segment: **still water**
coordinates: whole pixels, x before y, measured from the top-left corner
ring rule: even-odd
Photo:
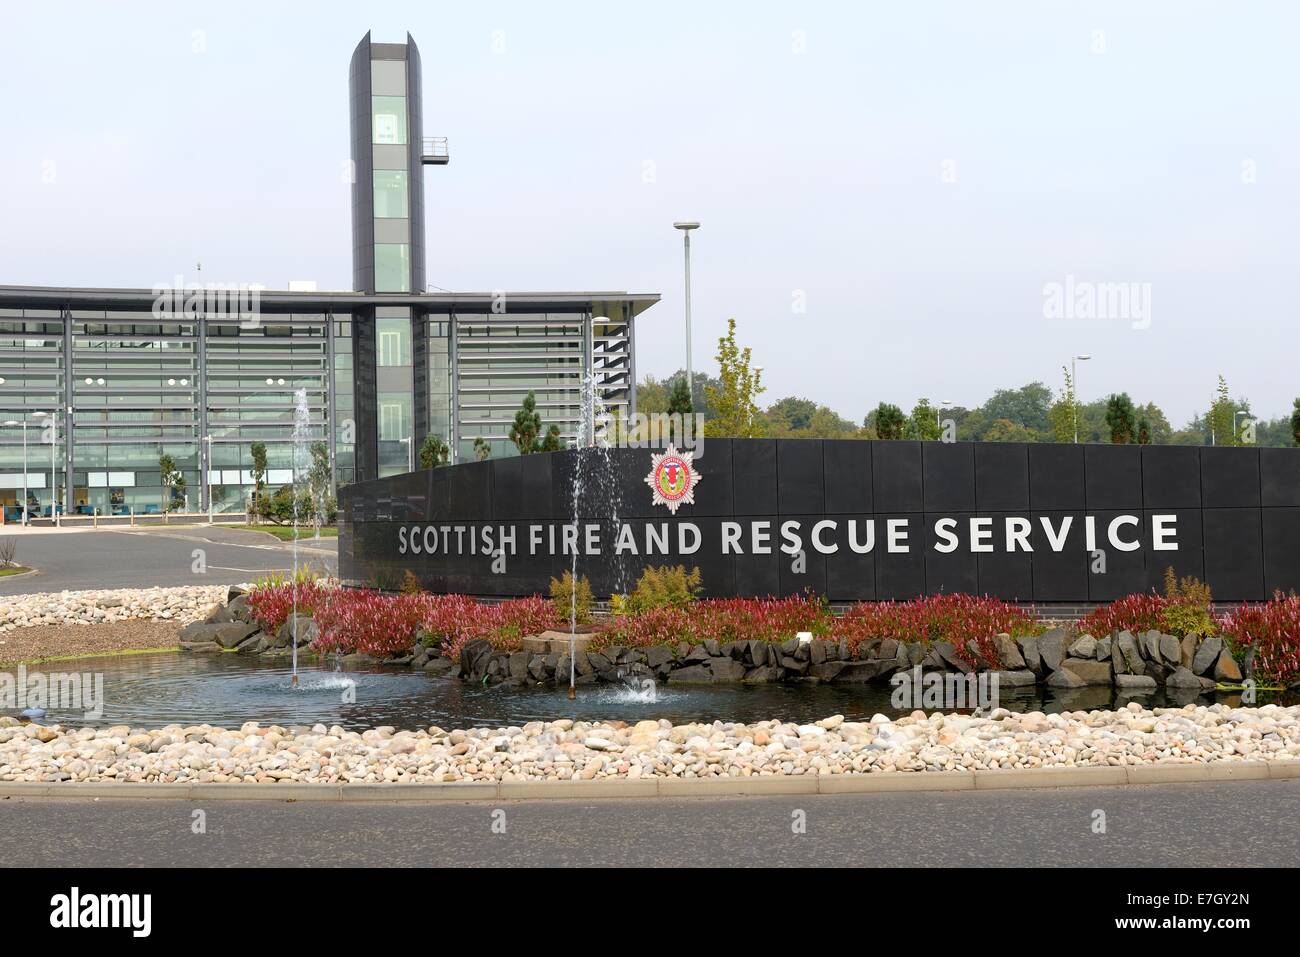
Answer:
[[[44,722],[83,725],[129,724],[134,727],[156,727],[172,723],[234,727],[253,719],[264,725],[338,725],[355,730],[384,725],[410,729],[436,724],[442,728],[522,725],[527,721],[562,718],[631,721],[666,718],[676,723],[721,720],[752,722],[771,719],[806,722],[841,713],[849,720],[865,720],[878,713],[896,717],[914,709],[893,707],[889,685],[661,685],[648,691],[613,685],[579,686],[577,701],[568,701],[566,688],[488,688],[398,667],[336,672],[330,665],[300,665],[300,686],[291,688],[289,669],[230,654],[163,653],[85,659],[29,668],[29,673],[60,670],[103,674],[105,703],[102,716],[88,721],[81,712],[49,710]],[[1146,707],[1213,703],[1215,695],[1167,696],[1163,693],[1117,699],[1111,687],[1062,692],[1045,688],[1000,689],[1000,705],[1014,711],[1098,710],[1136,699]],[[1239,705],[1238,697],[1219,695],[1217,700]]]

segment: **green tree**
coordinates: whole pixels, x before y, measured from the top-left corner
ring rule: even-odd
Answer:
[[[447,464],[450,452],[448,445],[442,438],[436,435],[428,434],[424,440],[419,451],[420,466],[422,470],[430,470]]]
[[[737,344],[735,318],[728,319],[728,333],[718,340],[717,358],[719,369],[719,387],[707,386],[704,392],[713,417],[705,422],[705,436],[747,438],[759,436],[762,430],[762,418],[755,400],[765,390],[761,383],[761,373],[752,367],[752,352],[750,347],[741,347]]]
[[[1151,444],[1151,433],[1149,421],[1145,415],[1141,415],[1138,420],[1136,440],[1138,444],[1146,445]]]
[[[1235,431],[1234,422],[1236,407],[1231,399],[1226,381],[1220,374],[1213,401],[1207,417],[1212,445],[1239,445]]]
[[[941,437],[942,430],[938,420],[938,412],[929,402],[928,398],[922,397],[914,407],[905,425],[904,432],[907,439],[935,441]]]
[[[1294,445],[1300,446],[1300,398],[1295,398],[1293,405],[1293,409],[1290,416],[1290,423],[1292,440]]]
[[[1048,414],[1052,399],[1051,390],[1041,382],[1034,382],[1016,389],[1000,389],[983,405],[982,410],[990,421],[1006,419],[1037,432],[1047,432],[1051,430]]]
[[[766,415],[770,426],[778,433],[796,432],[808,429],[818,409],[816,402],[803,398],[791,396],[778,401],[768,408]]]
[[[159,457],[159,469],[163,495],[162,506],[165,513],[181,506],[183,500],[177,497],[183,495],[186,488],[185,478],[178,468],[174,459],[170,454],[164,453]]]
[[[263,493],[265,486],[265,479],[268,466],[268,457],[265,443],[259,441],[251,443],[250,452],[252,464],[252,476],[254,483],[253,510],[254,514],[261,514]]]
[[[694,410],[691,394],[684,375],[674,380],[673,386],[669,398],[667,412],[683,416],[692,414]]]
[[[1115,444],[1127,444],[1135,442],[1136,432],[1133,404],[1127,393],[1111,394],[1108,400],[1105,419],[1110,435],[1110,441]]]
[[[520,409],[516,412],[509,436],[521,455],[534,453],[540,450],[539,437],[542,432],[541,415],[537,412],[535,393],[531,390],[525,398]]]
[[[904,432],[906,425],[906,419],[902,411],[898,406],[882,401],[864,421],[864,427],[869,429],[873,428],[878,438],[882,440],[901,440],[904,436]]]
[[[558,425],[551,423],[546,433],[537,450],[543,452],[552,452],[561,450],[562,446],[561,434]]]
[[[490,458],[491,452],[490,444],[480,436],[475,438],[473,445],[474,452],[476,460],[481,462]]]
[[[1037,433],[1021,424],[1007,419],[1003,418],[994,420],[982,437],[985,442],[1034,442],[1037,438]]]
[[[1059,443],[1074,443],[1079,421],[1079,409],[1075,394],[1073,380],[1068,368],[1062,366],[1064,385],[1060,395],[1048,410],[1048,418],[1055,441]]]

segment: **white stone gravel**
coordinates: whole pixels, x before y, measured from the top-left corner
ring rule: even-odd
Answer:
[[[247,723],[237,730],[198,726],[139,730],[126,727],[69,729],[17,724],[12,718],[0,718],[0,781],[44,782],[63,781],[311,783],[500,781],[670,777],[678,778],[919,772],[964,769],[1112,766],[1246,761],[1291,761],[1300,758],[1300,707],[1230,708],[1222,704],[1148,710],[1134,702],[1116,711],[1017,714],[996,708],[989,717],[921,712],[893,720],[877,714],[870,722],[849,722],[837,715],[805,726],[777,721],[673,725],[667,721],[614,722],[534,721],[521,727],[402,731],[387,726],[356,733],[322,725],[293,729]]]
[[[0,596],[0,634],[22,627],[42,625],[87,625],[136,619],[151,620],[173,620],[183,625],[204,618],[215,604],[225,601],[227,586],[199,585],[162,588],[67,591]]]

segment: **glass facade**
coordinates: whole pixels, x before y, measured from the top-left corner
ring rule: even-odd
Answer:
[[[158,320],[149,310],[45,310],[0,308],[0,479],[0,501],[11,521],[23,495],[23,433],[26,437],[28,503],[33,515],[49,515],[52,498],[69,514],[157,514],[169,508],[197,511],[205,507],[209,488],[214,511],[242,511],[253,485],[250,447],[255,440],[266,443],[268,455],[267,485],[273,488],[292,482],[292,433],[297,391],[305,393],[313,433],[324,437],[329,411],[331,341],[325,313],[264,314],[259,321],[193,316],[181,321]],[[170,455],[185,484],[167,494],[159,458]],[[346,369],[347,392],[336,391],[335,399],[351,406],[351,369]],[[348,315],[333,315],[335,326],[348,326]],[[347,447],[345,465],[351,468],[351,447]],[[349,339],[340,355],[350,357]]]
[[[358,443],[369,442],[378,477],[402,473],[418,462],[419,448],[428,434],[446,441],[456,461],[473,461],[480,438],[496,457],[518,454],[508,437],[515,413],[531,390],[545,425],[557,424],[566,442],[577,437],[583,377],[589,373],[605,406],[622,412],[632,408],[632,300],[559,302],[497,313],[487,305],[442,304],[437,310],[407,306],[325,307],[284,300],[263,307],[257,320],[201,314],[162,320],[143,309],[43,309],[12,307],[0,292],[0,503],[11,521],[24,493],[23,439],[27,447],[26,485],[31,513],[45,516],[54,500],[81,514],[157,513],[167,508],[159,458],[170,455],[185,481],[172,506],[202,511],[210,487],[214,512],[242,511],[253,486],[251,445],[266,443],[271,489],[292,482],[292,430],[298,391],[305,393],[313,436],[329,437],[335,479],[339,484],[377,476],[358,474]],[[358,352],[374,356],[372,370],[358,377]],[[353,329],[363,328],[368,341],[358,345]]]

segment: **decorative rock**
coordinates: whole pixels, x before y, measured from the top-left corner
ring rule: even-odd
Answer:
[[[1002,668],[1013,671],[1027,668],[1026,661],[1016,641],[1007,633],[998,633],[993,640]]]
[[[1086,686],[1086,682],[1067,667],[1061,666],[1054,670],[1046,682],[1048,686],[1066,688],[1077,688]]]
[[[646,663],[650,668],[655,669],[673,660],[673,652],[671,647],[666,645],[656,645],[646,649]]]
[[[1031,686],[1036,684],[1037,679],[1033,671],[1026,669],[991,672],[998,677],[999,686],[1020,687]]]
[[[1140,635],[1139,645],[1139,649],[1143,657],[1150,661],[1160,661],[1161,657],[1159,644],[1161,635],[1159,631],[1150,630]]]
[[[1037,673],[1043,671],[1043,666],[1037,636],[1022,636],[1015,639],[1024,661],[1026,667]]]
[[[1109,636],[1096,640],[1095,657],[1097,661],[1106,661],[1111,659],[1112,655],[1112,647],[1113,639]]]
[[[1214,677],[1217,681],[1228,683],[1239,683],[1242,679],[1242,674],[1240,668],[1229,650],[1225,647],[1221,652],[1215,664]]]
[[[1138,692],[1155,690],[1157,685],[1155,679],[1145,675],[1130,675],[1121,673],[1114,676],[1115,688]]]
[[[1069,656],[1074,658],[1095,659],[1096,646],[1097,642],[1095,638],[1089,634],[1083,634],[1070,645],[1068,651]]]
[[[1061,662],[1065,655],[1065,651],[1069,637],[1069,632],[1064,628],[1059,627],[1051,629],[1038,637],[1038,650],[1045,670],[1054,671],[1061,667]]]
[[[1223,647],[1222,640],[1216,636],[1207,636],[1202,638],[1194,657],[1190,670],[1198,675],[1204,674],[1212,668],[1219,657]]]
[[[1177,637],[1167,634],[1161,634],[1159,638],[1159,650],[1160,656],[1164,663],[1175,667],[1181,665],[1181,643]]]
[[[1189,669],[1179,666],[1166,679],[1166,685],[1169,689],[1188,688],[1201,689],[1200,679]]]
[[[1069,658],[1064,661],[1062,667],[1068,669],[1087,685],[1110,685],[1112,680],[1112,667],[1109,661],[1100,662],[1092,658],[1083,659]]]
[[[1116,674],[1124,673],[1141,675],[1145,673],[1145,664],[1140,653],[1137,640],[1130,631],[1125,630],[1114,636],[1112,646],[1112,661],[1113,669]]]
[[[973,670],[970,665],[959,656],[951,643],[943,641],[932,642],[932,650],[936,652],[945,664],[955,670],[965,673],[969,673]]]

